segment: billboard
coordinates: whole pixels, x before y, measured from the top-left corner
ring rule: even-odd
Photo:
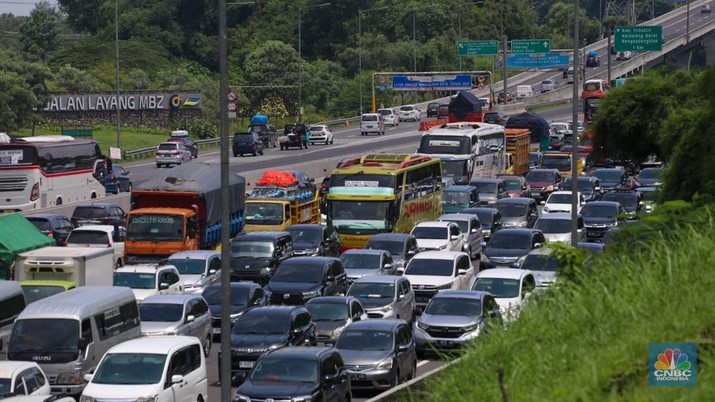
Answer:
[[[570,60],[570,55],[566,54],[552,53],[547,54],[517,54],[507,55],[507,68],[526,68],[530,69],[535,68],[553,68],[568,67]]]
[[[202,97],[200,92],[139,92],[126,93],[120,92],[118,99],[116,94],[108,93],[64,93],[50,94],[50,99],[42,111],[49,112],[71,112],[104,111],[116,110],[118,102],[120,110],[166,110],[189,109],[200,109],[202,105]]]
[[[432,76],[392,76],[392,91],[451,91],[468,90],[472,89],[472,78],[468,75],[436,75]]]

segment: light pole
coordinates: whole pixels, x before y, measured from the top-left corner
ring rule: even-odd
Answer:
[[[360,114],[363,115],[363,88],[361,76],[362,70],[362,33],[361,20],[362,14],[367,12],[374,11],[383,10],[389,8],[387,5],[383,7],[362,10],[358,9],[358,24],[359,57],[359,69],[358,80],[359,92],[360,110]]]
[[[574,0],[574,23],[573,38],[574,56],[573,60],[574,72],[573,92],[572,107],[572,123],[573,141],[571,153],[571,189],[572,193],[571,206],[571,217],[572,221],[571,234],[571,245],[576,248],[578,241],[577,231],[578,229],[578,188],[577,184],[578,180],[577,163],[578,165],[578,146],[579,142],[578,131],[578,95],[580,72],[576,73],[579,66],[579,50],[580,46],[579,39],[579,0]]]
[[[302,57],[302,11],[304,7],[299,5],[298,10],[298,66],[299,64],[298,73],[298,123],[302,122],[302,116],[303,112],[302,107],[302,72],[303,68]],[[332,4],[329,2],[319,4],[310,6],[304,8],[308,9],[322,7],[327,6]]]
[[[115,44],[116,66],[116,117],[117,123],[116,134],[117,148],[121,148],[121,136],[120,113],[120,73],[119,50],[118,27],[118,0],[115,0]]]
[[[413,61],[413,72],[417,73],[417,58],[416,53],[417,49],[416,40],[416,8],[413,8]]]
[[[461,42],[462,37],[461,32],[461,16],[462,6],[469,5],[482,5],[485,3],[482,1],[478,1],[476,2],[462,3],[457,5],[458,9],[458,45],[460,41]],[[458,57],[459,61],[459,71],[462,71],[462,59],[459,55]]]
[[[503,82],[504,104],[508,104],[508,94],[507,90],[508,86],[507,81],[507,40],[504,31],[504,5],[506,0],[500,0],[501,5],[500,18],[500,34],[502,41],[503,53]],[[498,96],[497,101],[498,103]]]

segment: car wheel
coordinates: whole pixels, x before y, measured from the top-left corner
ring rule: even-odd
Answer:
[[[238,153],[233,153],[234,158],[235,157],[238,157]]]
[[[176,164],[179,165],[183,164],[184,161],[183,158],[182,158],[179,163]]]
[[[264,155],[264,150],[263,149],[260,151],[260,155]]]
[[[416,359],[413,363],[412,368],[412,373],[411,371],[410,379],[414,379],[417,375],[417,362]]]
[[[258,153],[255,149],[252,153],[253,156],[257,156]]]
[[[161,168],[161,164],[159,163],[156,164],[157,168]]]
[[[399,371],[396,371],[394,376],[391,382],[391,387],[394,387],[400,384],[400,376]]]
[[[238,154],[242,157],[245,155],[242,153]]]
[[[207,359],[209,356],[212,345],[211,335],[207,335],[204,341],[203,347],[205,356]]]
[[[123,266],[123,262],[121,258],[118,258],[116,263],[115,265],[115,269],[118,268],[119,268]]]

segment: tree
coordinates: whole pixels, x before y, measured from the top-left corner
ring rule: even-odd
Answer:
[[[55,75],[54,80],[57,90],[61,91],[80,92],[85,92],[101,90],[108,90],[112,87],[107,87],[101,84],[94,76],[83,70],[81,70],[70,65],[65,65],[59,69]]]
[[[252,86],[262,86],[262,88],[250,88],[245,91],[250,103],[249,110],[256,110],[263,102],[264,98],[276,97],[282,101],[286,110],[292,115],[297,115],[297,94],[298,74],[298,54],[291,46],[279,41],[267,41],[258,48],[249,54],[246,58],[244,68],[245,84]]]
[[[19,27],[20,38],[23,49],[28,52],[39,56],[40,60],[44,62],[46,58],[47,53],[53,51],[59,47],[60,40],[59,36],[60,32],[60,21],[51,9],[40,7],[32,10],[29,17]]]
[[[47,101],[45,81],[50,77],[49,71],[45,66],[38,63],[29,63],[21,59],[16,53],[0,48],[0,131],[12,131],[25,126],[38,118],[34,110],[43,108]]]

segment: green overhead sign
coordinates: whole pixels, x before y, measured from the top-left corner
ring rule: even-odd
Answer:
[[[486,40],[482,41],[461,41],[458,43],[457,50],[458,56],[468,56],[491,55],[497,55],[499,52],[498,45],[498,41],[494,40]]]
[[[614,29],[614,43],[615,51],[662,51],[662,26],[616,26]]]
[[[543,54],[550,53],[550,39],[529,39],[525,40],[511,40],[511,54]]]

